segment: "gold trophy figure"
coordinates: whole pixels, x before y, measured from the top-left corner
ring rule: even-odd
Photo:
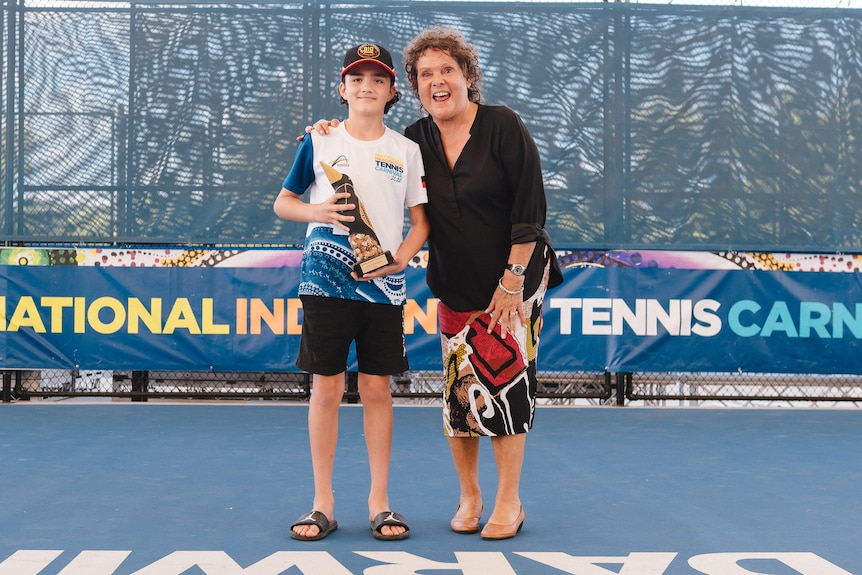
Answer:
[[[394,262],[393,258],[390,252],[383,249],[360,200],[356,193],[351,179],[345,174],[341,173],[324,162],[319,162],[336,193],[349,193],[350,197],[345,199],[344,203],[351,203],[355,205],[355,209],[342,212],[354,216],[354,221],[346,224],[349,229],[349,242],[354,252],[357,262],[353,268],[358,278]]]

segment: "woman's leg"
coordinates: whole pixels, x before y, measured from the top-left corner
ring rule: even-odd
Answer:
[[[481,490],[479,482],[479,471],[478,467],[480,443],[480,437],[449,437],[449,444],[455,468],[458,476],[460,489],[458,509],[454,519],[462,521],[481,516],[483,507]]]
[[[343,397],[345,382],[344,373],[332,376],[313,375],[313,384],[308,413],[308,427],[314,482],[314,500],[312,509],[323,513],[331,521],[333,520],[334,498],[332,487],[333,468],[338,436],[338,411]],[[293,528],[294,533],[313,538],[319,531],[316,525],[300,525]]]
[[[509,525],[515,522],[521,510],[521,504],[519,492],[520,479],[524,457],[526,433],[511,435],[497,436],[491,438],[498,474],[498,488],[493,511],[488,520],[489,523]]]

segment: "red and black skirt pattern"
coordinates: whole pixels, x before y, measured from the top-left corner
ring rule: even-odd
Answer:
[[[490,315],[484,311],[458,312],[439,302],[438,309],[444,367],[443,416],[445,433],[451,437],[497,436],[525,433],[532,427],[534,415],[537,384],[536,362],[542,321],[542,306],[547,284],[547,268],[544,281],[540,282],[539,288],[523,302],[522,309],[527,321],[525,326],[517,325],[516,331],[501,337],[499,325],[488,334]]]

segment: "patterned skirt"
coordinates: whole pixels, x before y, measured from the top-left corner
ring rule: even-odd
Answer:
[[[515,332],[502,337],[498,328],[487,334],[490,315],[483,311],[457,312],[439,301],[438,308],[445,378],[443,416],[445,433],[451,437],[465,437],[509,435],[527,432],[533,425],[537,384],[536,362],[542,321],[542,306],[546,289],[548,269],[545,269],[545,281],[540,282],[539,288],[523,302],[522,309],[527,321],[525,327],[518,324]]]

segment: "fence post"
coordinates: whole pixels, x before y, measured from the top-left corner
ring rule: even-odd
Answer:
[[[148,400],[145,394],[148,390],[149,371],[143,371],[133,370],[131,376],[131,382],[132,394],[131,401],[136,402],[146,402]]]
[[[12,376],[11,372],[7,371],[3,371],[2,380],[3,380],[2,403],[11,403],[11,382]]]
[[[631,382],[632,373],[628,372],[619,372],[615,374],[616,378],[616,401],[617,405],[621,406],[625,405],[625,400],[627,387],[627,383]]]

